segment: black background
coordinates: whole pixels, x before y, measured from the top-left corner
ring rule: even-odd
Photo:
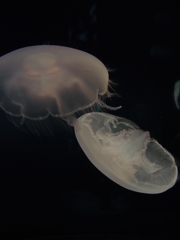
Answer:
[[[176,1],[127,1],[73,1],[25,2],[21,4],[1,1],[0,18],[0,52],[1,56],[16,49],[28,46],[45,44],[60,45],[76,48],[91,53],[101,60],[108,68],[116,70],[110,73],[110,78],[118,83],[116,90],[121,97],[108,102],[111,106],[123,105],[121,109],[112,114],[130,119],[140,126],[144,130],[150,131],[151,137],[155,139],[173,154],[178,165],[180,156],[180,113],[174,104],[174,84],[180,77],[180,4]],[[95,168],[86,157],[79,146],[73,132],[69,133],[60,133],[58,137],[39,137],[32,134],[27,135],[19,130],[7,120],[4,112],[0,110],[0,234],[3,239],[8,237],[22,239],[38,239],[48,237],[52,239],[175,239],[179,239],[180,213],[179,209],[180,197],[180,186],[178,181],[173,188],[161,194],[153,195],[136,193],[125,189],[111,181]]]

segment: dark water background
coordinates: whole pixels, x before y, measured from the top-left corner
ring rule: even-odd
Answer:
[[[0,234],[3,240],[11,235],[11,239],[32,239],[50,237],[50,239],[175,239],[179,239],[180,213],[179,207],[180,199],[180,187],[179,182],[171,189],[164,193],[155,195],[141,194],[124,189],[110,180],[95,168],[86,157],[79,146],[73,132],[60,134],[58,138],[46,137],[40,138],[31,134],[27,135],[15,128],[6,118],[4,113],[0,110]],[[16,49],[28,46],[45,44],[62,45],[76,48],[91,53],[101,60],[107,67],[116,71],[110,72],[110,78],[118,83],[116,90],[121,96],[107,103],[114,106],[123,105],[121,109],[112,114],[130,119],[139,125],[142,129],[150,131],[151,135],[155,139],[174,155],[178,165],[180,160],[180,111],[176,108],[173,95],[175,82],[180,79],[180,4],[175,1],[132,1],[124,1],[116,3],[111,1],[69,1],[44,3],[40,6],[29,1],[21,5],[2,2],[0,18],[0,52],[1,56]]]

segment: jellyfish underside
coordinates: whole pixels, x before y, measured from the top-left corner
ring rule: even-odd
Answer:
[[[142,131],[132,122],[126,119],[118,117],[105,113],[89,113],[82,116],[76,121],[75,130],[76,137],[81,147],[91,162],[104,174],[109,178],[118,184],[126,188],[137,192],[153,194],[163,192],[169,189],[175,184],[177,177],[177,168],[173,156],[159,144],[156,140],[150,139],[149,132]]]

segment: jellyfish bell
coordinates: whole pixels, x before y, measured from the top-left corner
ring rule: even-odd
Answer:
[[[108,72],[103,63],[95,57],[85,52],[71,48],[58,46],[40,45],[19,49],[5,55],[0,58],[0,106],[7,114],[9,120],[19,127],[25,125],[33,132],[39,131],[46,132],[50,131],[54,122],[59,126],[62,119],[72,125],[77,117],[76,114],[79,112],[83,113],[88,111],[93,111],[98,107],[115,110],[121,107],[111,107],[104,103],[104,98],[114,95],[107,90],[110,83]]]
[[[97,113],[88,113],[82,116],[76,121],[75,130],[76,137],[81,147],[88,158],[102,173],[115,182],[123,187],[137,192],[153,194],[164,192],[173,186],[177,179],[178,171],[173,156],[155,140],[150,138],[149,132],[143,131],[135,124],[129,120],[111,115],[106,113]]]

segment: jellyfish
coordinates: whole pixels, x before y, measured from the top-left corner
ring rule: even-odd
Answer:
[[[173,156],[155,140],[150,138],[149,132],[141,130],[136,124],[127,119],[104,113],[93,112],[82,115],[77,121],[75,125],[75,131],[76,137],[81,147],[88,158],[93,164],[93,165],[109,178],[121,186],[127,189],[142,193],[147,193],[152,194],[161,193],[169,189],[176,183],[177,177],[177,168]]]
[[[179,80],[175,83],[174,88],[174,98],[175,104],[178,110],[180,109],[180,98],[179,100],[180,96],[180,80]]]
[[[149,132],[142,131],[141,129],[129,120],[101,112],[101,113],[94,112],[97,108],[97,106],[103,109],[117,110],[121,106],[115,107],[108,106],[105,102],[105,98],[113,96],[107,89],[111,84],[109,78],[107,69],[102,62],[90,54],[71,48],[56,46],[49,46],[44,45],[23,48],[7,54],[0,58],[0,108],[5,111],[9,120],[19,127],[26,125],[31,131],[37,133],[41,131],[44,133],[51,132],[51,126],[56,124],[61,128],[61,120],[66,121],[69,125],[74,127],[76,137],[81,147],[91,162],[103,173],[113,181],[126,188],[135,191],[145,193],[161,193],[172,187],[175,183],[177,178],[177,168],[173,156],[156,141],[150,138]]]
[[[174,89],[173,96],[175,105],[178,111],[180,110],[180,80],[178,80],[174,85]],[[178,126],[177,133],[174,140],[172,142],[173,147],[174,147],[178,146],[179,149],[179,137],[180,137],[179,124]],[[177,122],[179,122],[180,121],[180,117],[178,113],[177,115]]]
[[[22,48],[14,51],[5,55],[0,58],[0,107],[6,112],[8,119],[20,128],[26,125],[33,133],[41,132],[47,133],[51,131],[52,124],[60,126],[61,120],[67,121],[72,127],[74,122],[77,117],[77,113],[81,112],[94,111],[95,109],[104,108],[112,110],[121,108],[108,106],[105,102],[105,98],[113,96],[108,90],[108,86],[112,86],[111,82],[109,79],[108,71],[102,62],[95,57],[85,52],[75,49],[59,46],[41,45]]]

